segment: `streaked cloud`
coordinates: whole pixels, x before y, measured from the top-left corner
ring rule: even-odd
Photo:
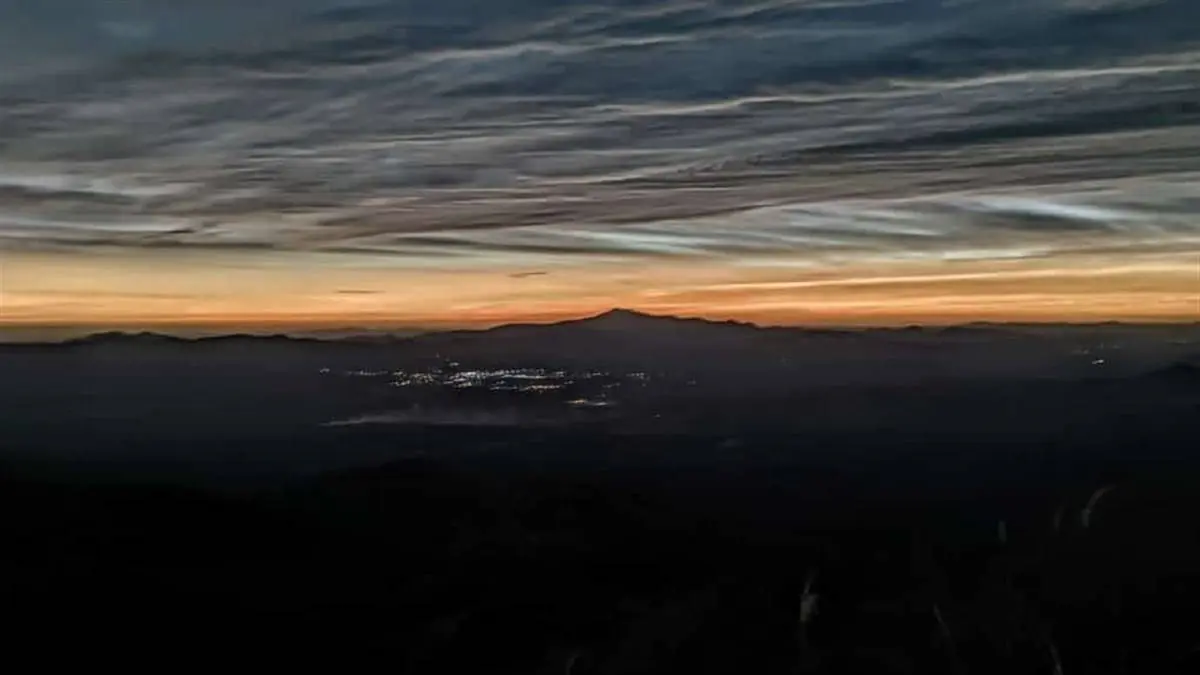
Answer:
[[[376,300],[414,320],[439,321],[436,310],[485,322],[499,315],[572,313],[587,307],[677,297],[679,311],[701,311],[705,291],[717,311],[810,317],[796,302],[805,287],[836,291],[845,302],[822,310],[878,315],[850,302],[856,293],[920,315],[908,296],[979,298],[979,307],[1020,313],[1020,301],[1080,313],[1078,293],[1118,312],[1116,283],[1156,294],[1177,314],[1188,291],[1189,252],[1200,250],[1200,5],[1190,1],[1064,3],[1053,0],[935,3],[918,0],[594,3],[584,7],[532,0],[439,2],[301,0],[133,3],[0,0],[0,79],[0,250],[10,271],[2,321],[104,316],[245,317],[286,304],[298,318],[372,312]],[[878,282],[867,269],[952,263],[991,276]],[[86,296],[69,275],[57,290],[27,280],[70,269],[86,270],[115,296]],[[758,277],[765,270],[828,274],[846,283],[783,289],[761,284],[816,282]],[[168,278],[176,300],[146,298],[137,310],[134,283],[161,287]],[[215,280],[240,264],[256,284],[229,290]],[[632,297],[620,269],[634,270],[647,297]],[[1175,271],[1166,278],[1150,269],[1171,253]],[[985,270],[1001,263],[1027,267],[1004,277]],[[76,301],[49,296],[56,290],[75,292]],[[1051,303],[1055,291],[1075,304]]]

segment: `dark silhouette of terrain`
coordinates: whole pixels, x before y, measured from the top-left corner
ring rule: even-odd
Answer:
[[[10,656],[26,650],[48,664],[58,657],[126,664],[203,659],[266,659],[276,667],[334,657],[344,667],[370,663],[401,673],[1191,673],[1200,665],[1200,573],[1200,344],[1195,326],[978,326],[861,331],[808,331],[657,317],[619,311],[582,321],[404,338],[329,340],[242,336],[188,340],[154,335],[106,334],[60,344],[0,346],[0,583]],[[593,370],[612,405],[593,411],[571,407],[578,392],[479,386],[457,374],[514,367],[587,383]],[[329,425],[330,421],[374,416],[379,423]],[[409,372],[439,374],[404,387]],[[472,424],[475,413],[504,423]]]
[[[5,614],[16,622],[20,646],[66,641],[96,658],[132,659],[129,635],[160,650],[269,657],[279,662],[320,657],[378,660],[398,672],[712,672],[1055,672],[1056,658],[1065,672],[1194,672],[1197,654],[1191,609],[1199,598],[1196,471],[1131,476],[1102,495],[1082,524],[1094,485],[1043,482],[964,494],[885,495],[846,478],[836,464],[719,472],[713,467],[648,467],[589,471],[407,460],[268,490],[230,495],[189,489],[10,477],[3,483]],[[817,597],[816,613],[802,620],[805,597]]]

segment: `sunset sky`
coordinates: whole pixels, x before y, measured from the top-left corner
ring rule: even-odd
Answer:
[[[1148,9],[1121,17],[1122,32],[1097,19],[1048,42],[1018,25],[990,32],[973,47],[941,39],[946,30],[988,26],[990,3],[965,2],[938,9],[918,0],[883,3],[923,24],[900,22],[873,3],[663,3],[652,13],[635,3],[603,3],[587,12],[529,1],[512,12],[484,3],[335,2],[331,0],[183,3],[0,0],[0,48],[0,330],[127,328],[235,330],[371,327],[426,329],[580,317],[614,307],[774,324],[893,324],[992,321],[1196,321],[1200,310],[1200,20],[1153,43],[1137,39],[1137,21],[1162,19]],[[1032,25],[1092,10],[1033,0]],[[701,31],[696,12],[724,28]]]

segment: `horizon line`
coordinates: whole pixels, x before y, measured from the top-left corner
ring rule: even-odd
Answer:
[[[1087,321],[1059,320],[981,320],[946,322],[867,322],[845,323],[822,322],[800,323],[763,323],[747,320],[653,313],[625,308],[615,307],[604,311],[574,317],[542,321],[515,321],[484,324],[424,326],[412,324],[376,325],[332,324],[300,324],[282,321],[247,324],[232,322],[223,324],[160,322],[96,324],[13,324],[0,322],[0,344],[62,344],[102,335],[117,334],[128,336],[151,335],[189,340],[237,337],[281,337],[335,342],[356,337],[389,336],[410,338],[418,336],[460,332],[483,332],[511,326],[551,326],[576,323],[620,312],[656,319],[695,321],[713,324],[735,324],[758,329],[782,329],[822,331],[837,330],[853,332],[974,327],[1061,327],[1065,328],[1112,327],[1200,327],[1200,319],[1189,321],[1166,319],[1099,319]],[[11,339],[10,333],[40,333],[60,333],[58,339]],[[321,338],[312,334],[342,334],[335,337]]]

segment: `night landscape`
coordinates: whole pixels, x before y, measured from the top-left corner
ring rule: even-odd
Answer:
[[[501,1],[309,0],[213,1],[0,0],[0,606],[6,655],[39,664],[164,670],[197,667],[534,675],[735,674],[1162,675],[1200,672],[1200,10],[1191,0]]]

